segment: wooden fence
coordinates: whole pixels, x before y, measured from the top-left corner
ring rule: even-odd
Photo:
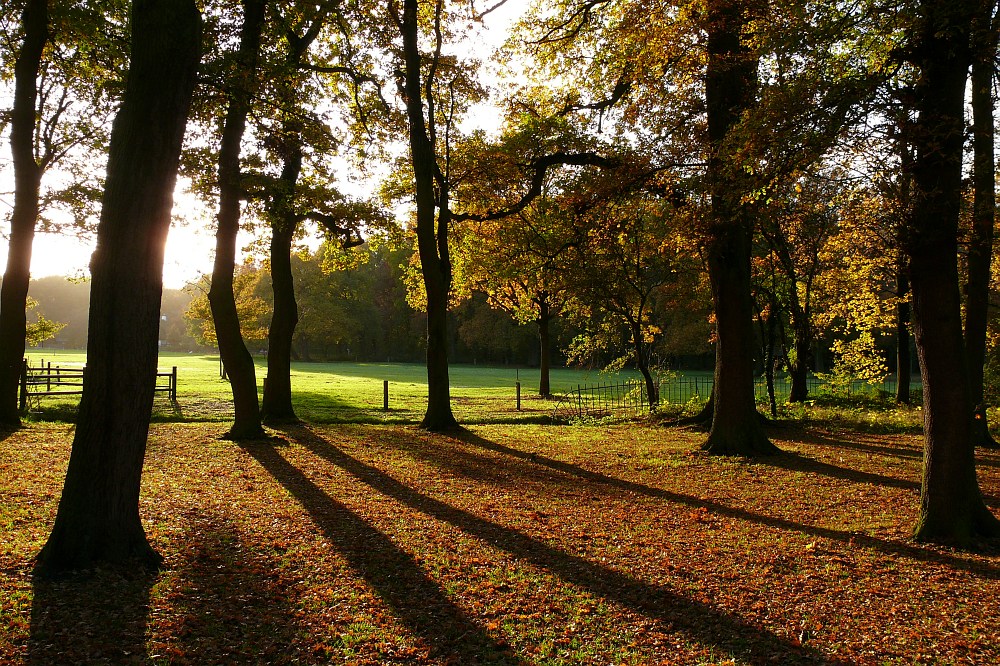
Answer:
[[[82,395],[83,391],[86,366],[70,367],[54,366],[41,360],[38,366],[31,366],[26,359],[22,366],[19,400],[21,412],[27,411],[29,402],[38,400],[43,397]],[[154,392],[166,393],[170,401],[177,402],[177,367],[175,366],[168,372],[156,372]]]

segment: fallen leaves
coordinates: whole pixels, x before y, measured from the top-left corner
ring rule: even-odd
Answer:
[[[916,502],[906,480],[919,478],[919,440],[906,436],[799,435],[779,444],[797,454],[750,465],[690,454],[699,441],[690,433],[643,426],[592,427],[490,426],[461,437],[434,436],[401,426],[336,426],[289,428],[283,444],[238,446],[216,440],[218,426],[167,424],[153,426],[140,507],[150,539],[166,558],[167,569],[153,580],[104,577],[95,583],[70,582],[45,590],[32,583],[29,561],[47,535],[65,468],[71,431],[37,424],[0,442],[0,524],[6,538],[0,547],[0,663],[106,660],[181,664],[237,662],[377,664],[558,663],[1000,663],[1000,556],[995,552],[976,555],[914,545],[907,540]],[[1000,496],[1000,458],[989,452],[982,454],[981,486],[992,503]]]

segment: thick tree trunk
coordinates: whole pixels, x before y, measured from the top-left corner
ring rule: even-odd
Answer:
[[[808,363],[811,357],[812,338],[809,323],[809,315],[805,312],[799,311],[793,314],[792,324],[794,339],[795,361],[790,364],[789,371],[791,383],[789,402],[803,402],[808,399]]]
[[[539,395],[546,398],[551,396],[550,376],[551,354],[551,341],[550,336],[551,312],[547,297],[543,296],[539,300],[539,315],[537,321],[539,340],[539,369],[540,373],[539,384]]]
[[[403,54],[405,62],[404,88],[409,130],[409,139],[415,183],[416,231],[418,248],[427,299],[427,344],[426,357],[428,381],[428,406],[420,427],[432,431],[445,431],[457,426],[451,407],[448,362],[448,300],[451,284],[451,270],[447,238],[449,219],[447,192],[445,187],[435,196],[436,155],[428,134],[423,105],[422,65],[423,61],[419,45],[418,0],[405,0],[403,7],[402,28]]]
[[[991,264],[995,217],[994,101],[993,89],[994,63],[997,50],[997,33],[991,24],[995,0],[980,0],[979,12],[974,22],[972,80],[973,138],[974,153],[973,172],[974,200],[972,227],[968,245],[968,272],[966,286],[965,328],[964,337],[968,362],[971,398],[974,409],[973,431],[974,443],[978,446],[993,448],[1000,446],[989,432],[984,399],[984,370],[988,316]]]
[[[712,454],[753,456],[771,454],[779,451],[767,438],[756,410],[753,382],[753,362],[754,340],[751,289],[751,249],[752,219],[742,199],[747,186],[738,164],[732,133],[744,111],[754,103],[757,85],[757,57],[742,43],[742,34],[750,21],[745,3],[738,0],[710,0],[708,4],[708,70],[706,80],[706,100],[710,146],[709,177],[711,192],[711,210],[707,244],[707,260],[715,310],[717,335],[712,428],[702,449]]]
[[[39,211],[39,191],[43,169],[36,161],[34,153],[37,90],[36,82],[48,33],[48,15],[47,0],[28,0],[22,14],[23,42],[15,64],[15,85],[13,105],[11,112],[11,143],[15,188],[7,262],[0,294],[0,427],[16,427],[20,426],[18,392],[26,335],[26,306],[33,242]]]
[[[270,249],[270,260],[273,300],[273,312],[268,334],[267,374],[262,405],[263,418],[269,422],[288,422],[297,420],[292,403],[290,368],[294,332],[298,322],[298,314],[291,263],[291,247],[297,224],[294,212],[294,202],[295,190],[302,163],[302,151],[298,145],[288,147],[288,154],[285,160],[280,181],[282,191],[275,193],[269,212],[272,224],[272,237]]]
[[[966,546],[977,536],[1000,536],[1000,523],[985,505],[977,482],[972,431],[972,406],[962,328],[958,274],[956,262],[958,221],[961,198],[961,169],[964,123],[964,92],[970,58],[969,47],[970,23],[977,1],[925,0],[921,5],[917,34],[911,38],[920,45],[917,64],[920,70],[916,93],[917,120],[914,133],[916,157],[913,167],[914,201],[910,214],[906,248],[910,259],[910,279],[913,295],[913,323],[923,381],[925,443],[920,515],[915,532],[916,539]]]
[[[909,292],[910,288],[906,268],[902,265],[898,270],[896,278],[896,294],[898,299],[896,307],[896,364],[897,380],[895,400],[897,404],[909,405],[911,401],[910,393],[911,387],[911,367],[912,363],[910,345],[910,305]]]
[[[154,567],[162,559],[147,543],[139,513],[140,483],[155,381],[164,246],[168,231],[179,156],[200,52],[200,17],[194,1],[162,0],[135,0],[132,10],[131,62],[122,105],[113,127],[97,249],[91,261],[92,282],[86,378],[66,479],[53,530],[37,561],[40,574],[85,568],[98,563],[120,563],[135,559]]]
[[[209,297],[220,352],[230,381],[234,404],[234,423],[226,436],[232,439],[250,439],[263,436],[257,390],[256,371],[252,356],[243,341],[233,288],[242,193],[240,158],[240,147],[256,84],[256,73],[263,27],[265,2],[261,0],[243,0],[244,20],[234,69],[230,76],[229,105],[224,123],[219,156],[219,207],[217,219],[216,251]]]

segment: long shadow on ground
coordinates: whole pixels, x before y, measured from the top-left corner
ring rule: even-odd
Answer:
[[[1000,580],[1000,568],[919,546],[891,541],[859,533],[808,525],[777,517],[760,514],[737,508],[715,501],[674,492],[610,476],[538,454],[523,451],[487,440],[466,430],[458,436],[460,440],[472,445],[530,463],[565,473],[598,485],[627,491],[639,495],[662,499],[696,508],[704,508],[717,514],[781,529],[863,546],[886,554],[905,557],[919,561],[930,561],[949,566],[991,579]]]
[[[387,474],[348,455],[305,426],[286,431],[289,436],[316,455],[343,469],[360,481],[405,505],[451,525],[519,558],[545,568],[569,583],[576,585],[610,601],[621,604],[682,631],[701,643],[732,653],[741,661],[755,664],[836,663],[817,651],[794,644],[770,632],[743,622],[738,618],[702,603],[685,598],[662,586],[644,582],[618,571],[597,564],[585,558],[564,552],[514,529],[505,527],[425,495],[393,478]]]
[[[185,517],[187,525],[181,562],[176,569],[179,588],[172,606],[177,613],[166,647],[179,660],[202,664],[243,663],[273,663],[287,661],[287,648],[294,638],[298,628],[293,619],[293,611],[287,599],[287,591],[276,574],[277,564],[259,554],[252,558],[245,557],[252,550],[243,543],[238,529],[223,516],[202,510]]]
[[[446,596],[439,586],[426,576],[414,558],[394,544],[391,539],[325,493],[268,443],[243,444],[244,449],[255,459],[299,501],[328,539],[414,634],[426,640],[432,649],[431,656],[438,658],[455,658],[457,663],[521,664],[521,660],[509,653],[509,648],[491,637]],[[289,434],[295,437],[301,428],[287,428]]]
[[[146,664],[145,634],[149,611],[150,592],[157,575],[138,567],[133,575],[114,571],[89,572],[58,579],[35,576],[33,580],[33,595],[27,663],[40,666],[81,663]]]

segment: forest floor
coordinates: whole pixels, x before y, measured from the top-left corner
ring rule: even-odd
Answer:
[[[1000,547],[984,543],[973,553],[916,544],[909,539],[918,509],[922,440],[918,435],[861,433],[832,425],[775,429],[772,438],[786,453],[758,461],[706,457],[696,452],[704,433],[645,424],[562,426],[524,424],[475,426],[456,436],[431,435],[403,425],[303,425],[272,431],[273,439],[239,446],[218,439],[222,424],[159,423],[152,428],[143,480],[141,512],[150,541],[166,559],[161,573],[94,571],[58,581],[33,578],[33,559],[50,531],[72,440],[72,426],[35,423],[0,440],[0,664],[136,663],[537,664],[1000,664]],[[991,509],[1000,510],[1000,454],[979,455],[980,483]]]

